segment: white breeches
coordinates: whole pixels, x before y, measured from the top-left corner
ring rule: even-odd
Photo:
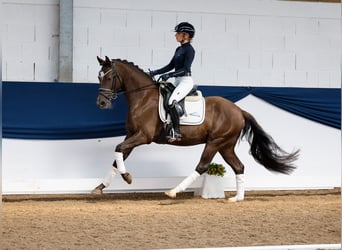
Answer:
[[[184,98],[185,98],[187,94],[191,91],[194,86],[194,82],[191,76],[184,76],[182,77],[176,77],[174,82],[173,85],[176,86],[176,87],[169,99],[169,105],[171,105],[175,99],[178,102]]]

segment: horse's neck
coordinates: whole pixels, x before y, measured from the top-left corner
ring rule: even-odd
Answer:
[[[154,97],[158,97],[158,93],[157,88],[153,86],[152,80],[146,76],[143,72],[138,72],[137,73],[135,69],[131,69],[129,65],[123,65],[123,75],[126,76],[122,79],[124,83],[125,93],[127,101],[130,107],[144,106],[148,101]]]
[[[129,86],[133,86],[131,87],[126,89],[126,98],[128,103],[130,107],[142,107],[149,104],[152,99],[157,99],[158,97],[158,93],[157,88],[153,86],[153,82],[146,81],[142,81],[142,83],[140,84],[134,84],[137,82],[135,81]]]

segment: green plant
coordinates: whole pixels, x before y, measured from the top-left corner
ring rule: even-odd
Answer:
[[[209,166],[207,173],[209,175],[214,175],[223,177],[226,172],[225,167],[221,164],[211,163]]]

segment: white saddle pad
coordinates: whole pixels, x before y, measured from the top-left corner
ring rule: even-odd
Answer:
[[[183,125],[199,125],[204,121],[205,117],[205,100],[202,95],[201,91],[197,90],[198,96],[189,96],[185,98],[185,102],[184,106],[185,110],[184,114],[180,119],[180,124]],[[163,98],[161,94],[160,93],[159,100],[159,116],[160,118],[163,123],[168,122],[170,122],[170,117],[168,116],[166,120],[166,113],[163,104]]]

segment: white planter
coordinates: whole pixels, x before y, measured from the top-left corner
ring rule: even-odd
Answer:
[[[205,174],[204,173],[203,187],[202,185],[201,197],[206,199],[213,198],[225,198],[224,187],[224,181],[223,177]]]

